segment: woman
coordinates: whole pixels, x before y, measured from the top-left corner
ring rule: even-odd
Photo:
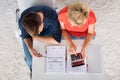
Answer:
[[[65,39],[67,42],[69,46],[69,50],[71,54],[75,54],[76,56],[76,47],[71,38],[71,37],[75,37],[79,38],[81,37],[85,37],[85,38],[84,42],[82,46],[81,53],[84,59],[85,57],[85,51],[92,38],[95,36],[95,24],[96,20],[94,12],[90,9],[83,3],[81,2],[76,2],[78,3],[73,3],[68,5],[62,9],[61,9],[59,13],[58,18],[60,22],[62,31],[62,35]]]

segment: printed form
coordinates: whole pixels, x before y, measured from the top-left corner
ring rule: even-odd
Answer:
[[[65,61],[66,63],[65,59],[66,51],[66,47],[64,46],[47,46],[47,50],[46,63],[46,72],[49,73],[55,73],[53,72],[57,73],[55,72],[60,73],[62,72],[63,74],[65,71],[66,66],[65,65]]]

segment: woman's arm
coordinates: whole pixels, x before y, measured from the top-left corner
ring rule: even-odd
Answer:
[[[88,33],[86,37],[82,46],[81,53],[84,59],[85,57],[85,51],[86,49],[93,37],[95,32],[95,24],[91,24],[90,26],[89,24]]]
[[[76,54],[76,47],[72,41],[64,27],[64,23],[62,22],[60,22],[61,25],[62,35],[65,39],[67,42],[69,46],[69,52],[72,54]]]

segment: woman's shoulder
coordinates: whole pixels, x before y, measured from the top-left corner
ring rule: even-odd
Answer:
[[[91,10],[89,11],[88,20],[89,24],[92,24],[96,22],[96,16],[93,10]]]
[[[58,15],[60,15],[66,13],[67,13],[68,9],[68,7],[67,6],[63,7],[59,12]]]
[[[93,10],[90,10],[89,12],[89,16],[92,17],[96,18],[95,17],[95,14]]]
[[[64,8],[62,8],[58,14],[58,18],[60,22],[65,22],[67,18],[66,14],[67,14],[68,9],[66,5]]]

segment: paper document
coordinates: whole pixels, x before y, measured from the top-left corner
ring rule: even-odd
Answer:
[[[47,46],[47,50],[46,63],[46,71],[47,73],[51,72],[55,73],[54,72],[60,73],[58,72],[65,72],[65,59],[66,47],[64,46]]]

